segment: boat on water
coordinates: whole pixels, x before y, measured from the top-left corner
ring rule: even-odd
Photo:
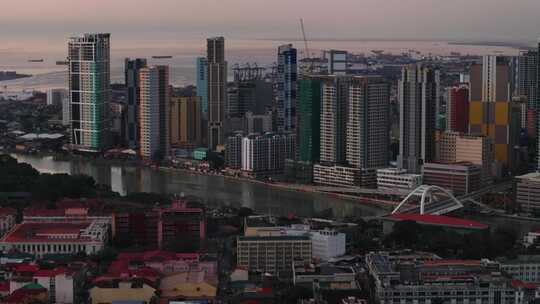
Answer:
[[[45,62],[44,61],[44,59],[29,59],[28,62],[37,63]]]
[[[67,61],[56,61],[56,65],[67,65],[70,63]]]
[[[152,56],[153,59],[169,59],[173,57],[174,56],[166,55],[160,55],[158,56]]]

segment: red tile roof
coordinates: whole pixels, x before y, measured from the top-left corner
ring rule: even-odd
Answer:
[[[15,209],[11,208],[0,208],[0,216],[12,215],[16,215],[17,213],[17,211]]]
[[[10,285],[9,281],[4,281],[0,282],[0,292],[8,292],[9,294],[10,289]]]
[[[63,274],[67,272],[65,268],[61,267],[57,267],[59,268],[51,269],[41,269],[34,273],[34,277],[53,277],[58,275]]]
[[[78,238],[81,230],[87,228],[91,223],[39,223],[25,223],[16,225],[14,228],[3,237],[3,242],[81,242],[86,240]],[[64,235],[66,234],[76,235],[78,237],[69,239],[65,238],[58,238],[55,236]]]
[[[426,214],[422,215],[418,214],[394,214],[390,215],[391,219],[403,221],[414,221],[419,223],[458,227],[480,229],[485,229],[489,227],[489,226],[482,223],[470,220],[446,216],[436,215],[430,215]]]
[[[63,209],[51,209],[36,207],[30,207],[23,210],[23,216],[45,216],[49,217],[54,216],[64,216],[65,214],[65,210]]]
[[[17,272],[29,272],[34,273],[38,271],[39,270],[39,266],[38,265],[30,264],[19,264],[15,266],[14,271]]]
[[[526,282],[519,280],[516,279],[512,280],[512,286],[518,288],[532,289],[536,289],[539,285],[534,283]]]
[[[43,288],[37,289],[34,289],[20,288],[16,290],[10,295],[4,299],[3,299],[1,303],[8,303],[19,304],[25,302],[25,300],[33,298],[43,293],[47,293],[47,289]]]
[[[428,266],[445,265],[468,265],[470,266],[481,265],[481,261],[479,260],[466,260],[446,259],[439,259],[437,260],[432,260],[426,261],[425,260],[424,265]]]

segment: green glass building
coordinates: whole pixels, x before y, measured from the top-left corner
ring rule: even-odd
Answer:
[[[299,152],[300,161],[314,163],[319,161],[320,155],[320,118],[321,96],[321,80],[312,76],[311,78],[307,78],[299,80],[299,100],[298,104],[299,108],[299,144],[300,154]]]

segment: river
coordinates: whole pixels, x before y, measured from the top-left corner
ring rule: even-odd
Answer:
[[[91,176],[100,184],[110,185],[112,190],[123,195],[135,192],[152,192],[166,194],[183,194],[198,197],[202,202],[211,207],[225,206],[248,207],[258,212],[276,215],[284,215],[295,214],[301,216],[312,216],[318,212],[328,209],[332,209],[334,216],[340,218],[351,216],[379,216],[388,212],[373,206],[364,205],[356,201],[315,193],[297,192],[274,188],[263,184],[253,183],[248,181],[225,178],[220,176],[209,176],[189,173],[182,171],[166,171],[128,165],[112,165],[99,161],[94,161],[86,159],[73,159],[69,161],[54,160],[52,156],[39,156],[14,154],[13,156],[20,162],[28,163],[38,170],[43,173],[54,173],[83,174]],[[467,215],[466,217],[488,224],[493,227],[509,228],[523,234],[529,231],[540,229],[540,222],[524,221],[487,215]]]
[[[331,208],[335,217],[358,216],[377,216],[385,213],[385,211],[376,207],[363,205],[355,201],[314,193],[297,192],[273,188],[267,185],[226,178],[219,176],[209,176],[180,171],[166,171],[127,165],[112,165],[101,162],[84,159],[73,159],[69,161],[54,160],[51,156],[17,155],[13,155],[20,162],[28,163],[38,170],[43,173],[54,173],[83,174],[91,176],[100,184],[110,185],[112,190],[123,195],[135,192],[152,192],[166,194],[182,194],[196,196],[204,203],[211,207],[221,206],[248,207],[258,212],[279,215],[295,214],[301,216],[311,216],[323,210]]]

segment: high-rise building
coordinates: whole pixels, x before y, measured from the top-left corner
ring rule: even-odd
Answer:
[[[196,60],[197,77],[196,84],[197,95],[201,100],[201,109],[203,117],[206,117],[208,114],[208,61],[206,57],[198,57]]]
[[[320,118],[321,104],[321,79],[314,77],[309,77],[299,80],[299,101],[298,105],[299,111],[299,157],[300,161],[314,163],[319,161],[320,149],[320,134],[321,122]]]
[[[323,164],[344,164],[346,159],[346,130],[349,92],[349,88],[351,77],[345,76],[330,76],[322,78],[321,94],[320,127],[320,162]]]
[[[224,126],[226,95],[227,73],[227,63],[225,60],[225,42],[223,37],[207,38],[208,89],[208,143],[210,149],[214,149],[219,145],[224,144]]]
[[[535,116],[537,124],[536,133],[537,149],[536,153],[537,157],[536,158],[538,162],[538,163],[537,167],[540,172],[540,119],[537,118],[540,117],[540,38],[538,41],[537,55],[537,59],[536,61],[537,65],[536,74],[537,75],[536,80],[537,84],[536,85],[536,96],[537,98]]]
[[[286,132],[296,130],[296,114],[297,92],[297,51],[291,44],[281,45],[278,49],[276,93],[277,123],[277,128],[278,132]]]
[[[422,164],[433,160],[435,156],[435,130],[437,111],[437,105],[440,99],[440,72],[438,69],[418,64],[407,66],[402,69],[402,75],[398,87],[400,115],[400,142],[398,160],[398,167],[406,169],[411,173],[420,173]]]
[[[266,114],[272,107],[272,103],[273,91],[272,82],[265,79],[264,74],[265,69],[254,66],[247,65],[244,67],[234,66],[234,82],[229,85],[227,92],[228,99],[226,113],[227,118],[244,117],[248,111],[257,115]]]
[[[46,104],[49,105],[60,106],[63,104],[64,100],[68,98],[68,92],[66,89],[52,88],[47,90],[47,95]]]
[[[257,133],[261,133],[261,134],[273,131],[272,124],[272,111],[269,111],[268,113],[256,115],[251,112],[246,112],[244,119],[244,131],[246,134]]]
[[[483,184],[487,184],[491,181],[492,169],[491,171],[493,153],[491,137],[483,136],[471,135],[450,131],[438,133],[437,140],[437,154],[436,161],[444,163],[469,162],[482,168],[482,180]]]
[[[327,60],[327,69],[329,75],[343,75],[347,74],[348,68],[348,64],[347,59],[348,55],[347,51],[334,50],[330,50],[326,52]]]
[[[69,95],[63,100],[62,107],[62,125],[65,126],[70,126],[71,122],[71,114],[70,116],[71,110],[71,105]]]
[[[140,119],[140,154],[143,159],[159,160],[164,157],[168,156],[170,148],[170,100],[169,71],[168,66],[149,66],[141,69],[139,77],[140,83],[140,105],[139,109]]]
[[[139,127],[139,111],[140,89],[139,75],[140,69],[146,67],[147,64],[146,59],[139,58],[135,59],[125,58],[125,69],[126,101],[127,108],[126,111],[126,143],[129,148],[133,149],[137,149],[139,145],[139,136],[140,132]]]
[[[376,169],[387,166],[389,143],[388,117],[389,93],[389,85],[383,78],[375,76],[370,77],[362,76],[355,77],[330,75],[322,77],[320,123],[320,164],[314,165],[314,181],[319,184],[350,186],[372,187],[376,186]]]
[[[348,110],[346,129],[346,158],[348,165],[361,169],[375,169],[388,166],[390,137],[389,136],[389,84],[381,77],[374,76],[370,77],[363,77],[359,76],[352,78],[349,89]]]
[[[510,92],[509,66],[505,57],[485,56],[482,64],[477,64],[470,67],[470,92],[469,115],[469,132],[474,135],[483,135],[492,138],[494,154],[493,159],[500,167],[512,171],[516,165],[516,152],[514,148],[518,146],[518,142],[520,137],[521,115],[521,107],[519,103],[512,102]]]
[[[242,166],[242,144],[244,136],[243,136],[242,132],[238,132],[233,135],[229,136],[227,139],[225,155],[226,163],[227,167],[233,169],[240,169]]]
[[[464,133],[468,133],[469,107],[469,90],[468,85],[464,84],[460,84],[460,85],[449,88],[448,93],[447,118],[446,116],[447,128],[445,128],[449,131],[454,131]]]
[[[524,51],[520,54],[519,59],[519,75],[518,92],[519,96],[526,96],[527,100],[528,108],[533,109],[537,109],[537,104],[538,102],[537,97],[538,83],[537,79],[538,75],[538,50],[532,49],[533,50]]]
[[[184,146],[193,146],[201,144],[201,106],[200,97],[196,96],[192,97],[174,97],[171,99],[170,116],[170,127],[171,145]]]
[[[71,106],[70,113],[71,120],[70,125],[70,141],[73,149],[86,151],[97,152],[106,149],[108,145],[109,120],[108,116],[111,91],[110,84],[110,34],[84,34],[83,36],[73,37],[69,40],[68,46],[69,74],[69,97]]]
[[[286,159],[291,159],[294,155],[296,143],[296,136],[293,134],[279,134],[267,133],[263,135],[253,134],[243,138],[242,143],[242,170],[254,176],[261,175],[276,174],[283,173]]]

